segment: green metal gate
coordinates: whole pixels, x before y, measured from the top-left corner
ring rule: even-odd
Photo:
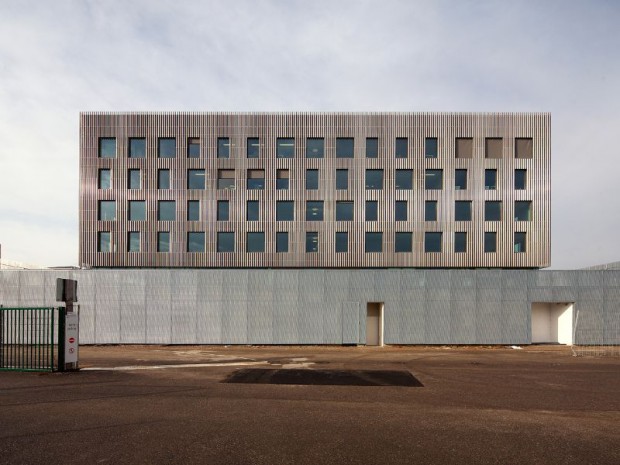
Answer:
[[[58,309],[52,307],[6,308],[0,307],[0,371],[53,371],[55,367],[55,347],[58,335],[55,331],[55,327],[58,321]]]

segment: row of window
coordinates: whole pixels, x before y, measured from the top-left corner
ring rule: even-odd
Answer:
[[[205,232],[187,232],[186,251],[192,253],[202,253],[206,252]],[[383,253],[383,232],[365,232],[365,238],[364,249],[365,253]],[[394,237],[394,251],[398,253],[413,252],[413,232],[395,232]],[[429,253],[443,252],[443,232],[425,232],[424,241],[424,252]],[[246,252],[265,252],[265,232],[246,232]],[[216,252],[235,252],[235,232],[217,232]],[[349,236],[347,231],[335,233],[335,253],[349,253]],[[277,253],[289,253],[289,232],[275,232],[275,249]],[[310,253],[319,252],[319,232],[307,232],[305,239],[305,252]],[[110,231],[99,231],[98,236],[98,252],[112,252],[111,235]],[[454,253],[467,253],[467,232],[454,232]],[[157,252],[170,252],[170,231],[159,231],[157,235]],[[136,231],[128,232],[127,247],[127,252],[141,252],[140,232]],[[484,232],[484,253],[492,253],[497,251],[497,232]],[[526,253],[526,232],[514,232],[513,249],[515,253]]]
[[[325,146],[325,138],[319,137],[305,138],[305,158],[324,158],[326,153]],[[159,137],[157,141],[157,158],[177,158],[177,142],[175,137]],[[354,158],[355,152],[354,137],[336,137],[335,142],[335,158]],[[499,137],[486,137],[484,141],[484,152],[485,158],[499,159],[503,158],[504,144],[503,139]],[[280,137],[275,140],[276,158],[295,158],[295,139],[290,137]],[[455,138],[455,148],[454,157],[459,158],[473,158],[474,139],[470,137]],[[115,158],[117,154],[117,142],[115,137],[100,137],[99,141],[98,154],[99,158]],[[515,158],[533,158],[533,138],[515,138],[514,153]],[[147,153],[146,146],[146,138],[137,137],[128,139],[128,158],[145,158]],[[259,158],[263,144],[258,137],[251,137],[246,139],[245,152],[247,158]],[[409,137],[396,137],[394,143],[394,158],[409,158]],[[229,137],[217,137],[216,157],[226,159],[231,157],[231,142]],[[424,157],[429,158],[437,158],[439,153],[439,142],[437,137],[426,137],[424,145]],[[379,139],[375,137],[366,137],[365,142],[365,158],[379,158]],[[186,156],[190,158],[200,158],[200,138],[190,137],[187,141]]]
[[[442,190],[444,183],[444,174],[442,169],[425,169],[424,186],[426,190]],[[366,169],[365,174],[365,189],[370,190],[382,190],[384,185],[384,169]],[[413,190],[413,169],[396,169],[394,173],[395,188],[399,190]],[[206,173],[204,169],[187,169],[187,189],[206,189]],[[247,189],[254,190],[263,190],[265,186],[265,169],[248,169],[246,180]],[[235,189],[235,170],[218,170],[217,189]],[[142,174],[140,169],[129,169],[127,175],[127,189],[142,189]],[[319,169],[306,169],[305,186],[306,190],[319,190]],[[468,169],[455,169],[454,188],[458,190],[466,190],[468,186]],[[335,180],[336,190],[347,190],[349,186],[349,169],[337,169]],[[158,169],[157,174],[157,189],[171,189],[170,169]],[[497,169],[485,169],[484,178],[486,190],[497,190],[498,182]],[[98,189],[111,189],[112,181],[111,169],[99,169],[98,176]],[[276,189],[288,190],[289,186],[289,169],[277,169],[276,174]],[[526,188],[527,169],[515,169],[514,174],[514,190],[522,190]]]
[[[158,200],[157,205],[157,221],[176,221],[176,200]],[[305,204],[305,221],[324,221],[324,200],[307,200]],[[354,201],[343,200],[335,202],[335,221],[354,221]],[[146,221],[146,200],[129,200],[127,215],[129,221]],[[98,205],[98,221],[116,221],[116,200],[99,200]],[[283,200],[276,202],[276,221],[294,221],[295,211],[294,201]],[[454,221],[472,221],[472,200],[459,200],[454,203]],[[484,221],[502,221],[502,201],[484,201]],[[532,221],[532,201],[514,201],[514,221]],[[408,201],[400,200],[394,202],[394,221],[410,221],[408,213]],[[260,221],[260,202],[256,200],[247,200],[246,205],[246,221]],[[189,200],[187,204],[186,217],[188,221],[200,221],[200,200]],[[429,199],[425,204],[425,221],[437,221],[438,213],[438,201]],[[217,221],[229,221],[230,215],[230,204],[228,200],[219,200],[217,204]],[[378,201],[365,201],[365,221],[378,221]]]

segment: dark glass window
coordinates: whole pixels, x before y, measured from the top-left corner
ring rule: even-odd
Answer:
[[[157,188],[160,189],[170,189],[170,170],[168,169],[159,169],[158,171]]]
[[[514,252],[517,253],[525,253],[526,251],[526,233],[524,232],[515,232],[514,235]]]
[[[142,200],[135,200],[133,201],[129,201],[128,218],[129,221],[146,221],[146,202]]]
[[[217,252],[234,252],[234,232],[217,232]]]
[[[98,188],[108,190],[106,189],[111,189],[111,170],[109,169],[100,169],[99,171],[98,182]]]
[[[247,172],[247,189],[263,190],[265,185],[265,171],[262,169],[248,169]]]
[[[306,158],[324,158],[324,138],[306,138]]]
[[[503,156],[503,143],[502,138],[485,138],[485,158],[492,159],[501,159]]]
[[[399,253],[400,252],[412,252],[412,232],[395,232],[395,252]]]
[[[258,221],[259,219],[259,201],[255,200],[249,200],[247,202],[246,217],[247,221]]]
[[[533,158],[533,142],[532,138],[515,138],[515,158]]]
[[[397,169],[395,172],[395,188],[399,190],[411,190],[413,187],[413,181],[412,183],[413,175],[413,170],[409,169]]]
[[[205,189],[205,170],[201,169],[189,169],[187,172],[187,189]]]
[[[354,158],[354,138],[336,138],[336,158]]]
[[[455,138],[455,158],[472,158],[473,152],[473,138]]]
[[[187,252],[205,252],[205,232],[187,232]]]
[[[107,221],[116,219],[116,202],[113,200],[100,200],[98,203],[98,220]]]
[[[484,235],[484,251],[485,253],[490,252],[496,252],[496,232],[485,232]]]
[[[246,252],[265,252],[265,232],[248,232],[246,239]]]
[[[128,189],[141,189],[141,176],[140,169],[129,169],[128,172]]]
[[[472,201],[455,201],[455,221],[471,221],[472,217]]]
[[[336,189],[339,190],[347,190],[348,188],[348,169],[337,169],[336,172]]]
[[[318,232],[306,232],[306,251],[307,253],[318,252]]]
[[[146,138],[129,138],[129,158],[146,158]]]
[[[351,201],[336,201],[336,221],[353,221],[354,213],[354,203]]]
[[[103,137],[99,139],[99,158],[116,158],[116,138]]]
[[[200,139],[198,138],[188,138],[187,141],[187,157],[190,158],[199,158],[200,156]]]
[[[382,232],[365,232],[365,253],[382,252]]]
[[[367,190],[378,190],[383,189],[383,169],[367,169],[365,175],[365,185]]]
[[[190,221],[199,221],[200,219],[200,201],[198,200],[189,200],[187,204],[187,220]]]
[[[495,169],[485,169],[485,189],[488,190],[496,190],[497,188],[497,170]]]
[[[466,252],[467,248],[467,233],[465,232],[455,232],[454,235],[454,251],[457,253],[462,253]]]
[[[335,241],[335,252],[338,253],[344,253],[348,252],[348,232],[336,232]]]
[[[376,201],[366,201],[365,208],[365,220],[368,221],[377,221],[378,219],[378,202]]]
[[[247,138],[247,153],[246,151],[247,158],[259,158],[260,150],[260,143],[259,138],[255,138],[254,137],[250,138]]]
[[[281,190],[288,190],[289,188],[289,170],[287,169],[278,169],[276,172],[276,189]]]
[[[276,206],[276,221],[294,221],[294,201],[277,201]]]
[[[317,190],[319,187],[319,171],[316,169],[307,169],[306,172],[306,189],[309,190]]]
[[[441,190],[443,187],[443,170],[439,169],[426,169],[425,174],[425,190]]]
[[[157,251],[160,252],[169,252],[170,250],[170,233],[168,232],[158,232],[157,237]]]
[[[425,221],[437,221],[437,201],[426,201],[425,204]]]
[[[378,158],[378,138],[366,138],[366,158]]]
[[[158,158],[176,158],[176,138],[158,138]]]
[[[396,201],[395,204],[395,221],[407,221],[407,201]]]
[[[217,140],[217,158],[222,158],[226,159],[230,158],[230,139],[227,137],[219,137]]]
[[[98,252],[104,252],[106,253],[111,252],[111,233],[108,231],[102,231],[98,232]]]
[[[442,232],[425,232],[425,241],[424,245],[426,253],[437,252],[442,252]]]
[[[158,221],[174,221],[176,216],[175,207],[175,201],[164,200],[160,200],[158,203]]]
[[[127,251],[130,252],[140,252],[140,233],[137,231],[130,231],[129,233],[128,231],[127,246]]]
[[[221,200],[217,202],[217,221],[229,221],[229,201],[227,200]]]
[[[288,232],[277,232],[276,235],[276,252],[279,253],[285,253],[289,251],[289,247]]]
[[[218,189],[222,189],[235,190],[235,170],[219,169],[218,172]]]
[[[501,221],[501,201],[485,201],[485,221]]]
[[[436,138],[430,137],[425,139],[425,158],[437,158],[438,156],[438,139]]]
[[[276,158],[294,158],[294,138],[277,138],[276,145]]]
[[[516,169],[514,175],[514,186],[515,190],[522,190],[526,189],[526,184],[527,170],[523,169]]]
[[[463,190],[467,189],[467,169],[456,169],[455,172],[455,190]]]
[[[407,158],[408,156],[408,140],[409,139],[400,137],[401,138],[396,138],[395,145],[395,158]]]
[[[306,221],[323,221],[323,201],[306,201]]]
[[[514,211],[515,215],[515,221],[531,221],[531,217],[532,201],[515,201]]]

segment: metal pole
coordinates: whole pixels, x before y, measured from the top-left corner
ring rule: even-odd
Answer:
[[[58,339],[58,370],[64,373],[65,369],[65,340],[66,318],[66,307],[59,307],[59,316]]]

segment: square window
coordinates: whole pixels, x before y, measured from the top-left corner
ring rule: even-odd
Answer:
[[[497,188],[497,170],[495,169],[485,169],[485,190],[496,190]]]
[[[187,141],[187,157],[190,158],[199,158],[200,156],[200,139],[198,138],[188,138]]]
[[[234,232],[217,232],[217,253],[230,252],[234,252]]]
[[[522,190],[526,189],[527,170],[525,169],[516,169],[514,173],[514,186],[515,190]]]
[[[157,188],[160,189],[170,189],[170,170],[168,169],[159,169],[158,172]]]
[[[306,172],[306,190],[318,190],[319,186],[319,171],[316,169],[307,169]]]
[[[140,252],[140,233],[136,231],[130,231],[129,233],[128,231],[127,247],[127,251],[130,252]]]
[[[306,221],[323,221],[323,201],[306,201]]]
[[[247,189],[254,190],[263,190],[265,186],[265,173],[264,169],[247,169]]]
[[[235,170],[219,169],[218,172],[218,189],[222,189],[233,190],[235,189]]]
[[[395,145],[395,158],[408,158],[408,139],[403,137],[398,137],[400,138],[396,138]]]
[[[351,201],[336,201],[336,221],[353,221],[354,213],[354,203]]]
[[[485,201],[485,221],[501,221],[501,201]]]
[[[174,221],[176,217],[175,208],[175,201],[161,200],[158,203],[158,221]]]
[[[247,221],[258,221],[259,219],[259,201],[254,200],[250,200],[248,201],[247,202],[246,213],[246,217]]]
[[[338,253],[344,253],[348,252],[348,232],[336,232],[335,241],[335,252]]]
[[[395,221],[407,221],[407,201],[396,201],[395,204]]]
[[[426,253],[433,253],[442,251],[442,232],[425,232],[425,241],[424,245]]]
[[[395,188],[398,190],[411,190],[413,187],[413,170],[409,169],[397,169],[395,172]]]
[[[205,232],[187,232],[187,252],[192,252],[196,253],[205,252]]]
[[[426,201],[425,204],[425,221],[437,221],[437,201]]]
[[[515,221],[531,221],[531,217],[532,203],[531,201],[515,201],[514,211],[515,215]]]
[[[376,201],[366,201],[365,208],[365,220],[368,221],[377,221],[378,219],[378,202]]]
[[[279,190],[288,190],[289,188],[289,170],[287,169],[278,169],[276,172],[276,189]]]
[[[111,252],[111,233],[108,231],[102,231],[98,232],[98,252],[102,252],[107,253]]]
[[[146,221],[146,202],[141,200],[136,201],[129,201],[128,218],[129,221]]]
[[[454,248],[456,253],[462,253],[466,252],[467,248],[467,233],[465,232],[455,232],[454,235]]]
[[[439,169],[426,169],[425,174],[425,190],[441,190],[443,187],[443,170]]]
[[[229,201],[227,200],[221,200],[217,202],[217,221],[229,221]]]
[[[146,158],[146,138],[130,138],[129,141],[129,155],[128,153],[129,158]]]
[[[339,190],[347,190],[348,188],[348,169],[337,169],[336,172],[336,189]]]
[[[98,220],[103,221],[111,221],[116,219],[116,202],[113,200],[100,200],[98,203]]]
[[[306,158],[324,158],[324,138],[306,138]]]
[[[294,138],[277,138],[276,143],[276,158],[293,158],[295,149],[294,144]]]
[[[98,176],[98,188],[104,190],[112,189],[111,188],[111,170],[109,169],[99,169]]]
[[[367,190],[379,190],[383,189],[383,169],[367,169],[365,173],[365,185]]]
[[[247,158],[259,158],[260,150],[260,143],[259,138],[255,138],[254,137],[250,138],[247,138],[247,146],[246,150],[247,150],[246,154]]]
[[[313,253],[318,252],[318,232],[306,232],[306,252],[309,253]]]
[[[189,169],[187,172],[187,189],[205,189],[205,170],[201,169]]]
[[[354,158],[354,138],[336,138],[336,158]]]
[[[467,169],[456,169],[455,172],[455,190],[466,190],[467,188]]]
[[[276,221],[294,221],[294,201],[277,201],[276,206]]]
[[[176,158],[176,138],[158,138],[158,158]]]
[[[365,253],[371,253],[382,252],[382,232],[365,232]]]
[[[157,252],[169,252],[170,250],[170,233],[168,232],[158,232],[157,237]]]
[[[230,158],[230,139],[227,137],[219,137],[217,140],[217,158],[221,158],[226,159]]]
[[[99,158],[116,158],[116,138],[110,137],[100,137],[99,140]]]
[[[289,247],[288,232],[277,232],[276,235],[276,253],[286,253],[289,251]]]
[[[397,253],[412,252],[412,232],[395,232],[395,252]]]
[[[503,142],[502,138],[485,138],[485,158],[492,159],[499,159],[503,158]]]
[[[200,219],[200,201],[198,200],[189,200],[187,203],[187,220],[190,221],[199,221]]]
[[[524,232],[515,232],[514,235],[514,252],[517,253],[525,253],[526,251],[526,233]]]
[[[487,253],[491,253],[496,252],[496,232],[485,232],[484,235],[484,252]]]
[[[438,139],[433,137],[429,137],[425,139],[425,158],[437,158],[438,156]]]
[[[246,238],[246,252],[265,252],[265,236],[264,232],[248,232]]]
[[[533,158],[533,142],[532,138],[515,138],[515,158],[522,159],[529,159]]]
[[[378,158],[378,138],[366,138],[366,158]]]
[[[467,158],[471,159],[473,155],[473,138],[455,138],[455,158]]]
[[[472,201],[455,201],[455,221],[471,221],[472,217]]]

